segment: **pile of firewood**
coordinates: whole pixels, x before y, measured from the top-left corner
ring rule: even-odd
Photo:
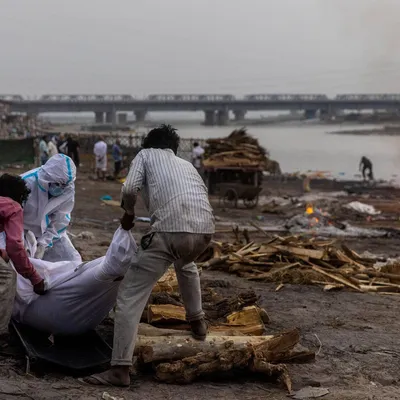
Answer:
[[[265,335],[266,329],[265,325],[269,323],[268,313],[258,305],[258,297],[254,291],[250,290],[228,295],[219,292],[226,293],[227,285],[225,281],[214,280],[202,284],[203,307],[209,327],[209,333],[205,341],[194,340],[191,336],[182,301],[178,292],[178,284],[175,271],[171,268],[156,284],[142,318],[135,350],[138,368],[151,364],[158,380],[171,383],[189,383],[199,377],[215,376],[220,372],[225,374],[231,370],[233,379],[237,372],[257,372],[282,383],[291,391],[291,381],[285,364],[310,362],[315,359],[315,353],[299,345],[300,338],[298,330],[294,329],[274,335]]]
[[[238,130],[234,130],[228,137],[216,139],[208,139],[204,160],[204,166],[213,168],[246,167],[265,169],[269,163],[268,152],[264,148],[259,145],[258,140],[248,135],[245,129],[243,128]]]
[[[377,260],[363,257],[344,245],[337,246],[335,240],[318,241],[314,238],[308,238],[299,236],[281,237],[276,236],[265,243],[250,242],[245,245],[219,242],[214,241],[210,248],[210,252],[205,262],[198,264],[205,269],[216,269],[235,274],[250,280],[259,281],[275,282],[281,285],[286,283],[323,285],[326,291],[335,289],[348,288],[360,292],[374,292],[388,294],[400,293],[400,271],[394,267],[378,270],[374,266]]]

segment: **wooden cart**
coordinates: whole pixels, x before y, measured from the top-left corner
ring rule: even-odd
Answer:
[[[209,194],[215,194],[219,196],[219,202],[221,206],[238,208],[239,200],[242,200],[246,208],[252,208],[257,207],[259,195],[262,189],[261,187],[262,181],[262,170],[254,168],[209,168],[205,170],[206,180],[209,192]]]
[[[226,183],[219,185],[219,203],[225,207],[238,207],[238,201],[242,200],[245,207],[248,208],[253,208],[257,206],[259,197],[259,193],[261,192],[262,188],[245,184],[235,183]]]

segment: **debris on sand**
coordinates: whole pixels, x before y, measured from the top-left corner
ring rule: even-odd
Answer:
[[[251,242],[244,245],[240,243],[212,242],[209,253],[203,262],[198,265],[205,269],[221,270],[251,280],[284,283],[324,285],[325,291],[345,288],[360,292],[391,294],[400,294],[400,273],[391,273],[378,270],[374,267],[376,259],[364,258],[343,244],[340,248],[335,244],[335,240],[320,240],[295,235],[287,237],[276,236],[272,239],[264,243]]]
[[[373,216],[381,214],[381,212],[376,210],[375,207],[367,204],[362,203],[358,201],[354,201],[350,203],[344,206],[344,207],[355,211],[359,213],[364,214],[373,215]]]

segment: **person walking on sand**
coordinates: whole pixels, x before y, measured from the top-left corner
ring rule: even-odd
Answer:
[[[143,148],[133,160],[125,183],[122,190],[122,206],[126,211],[120,222],[123,229],[130,230],[134,225],[136,199],[140,191],[151,216],[151,228],[149,233],[142,237],[136,259],[128,270],[119,288],[115,318],[114,341],[111,365],[111,369],[103,373],[84,378],[84,382],[96,385],[126,386],[130,384],[129,369],[131,365],[141,315],[155,284],[173,262],[186,312],[186,317],[190,325],[193,337],[199,340],[206,340],[207,326],[202,308],[200,281],[198,270],[194,261],[208,246],[215,229],[213,211],[209,202],[207,190],[202,179],[192,164],[176,156],[180,139],[175,129],[168,125],[163,125],[150,131],[143,141]]]
[[[107,162],[107,145],[104,140],[104,137],[100,136],[98,141],[95,144],[94,148],[95,162],[95,166],[96,172],[98,179],[106,180]]]

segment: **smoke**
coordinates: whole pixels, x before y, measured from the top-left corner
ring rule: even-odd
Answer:
[[[400,59],[398,49],[398,43],[400,36],[400,25],[397,20],[400,13],[400,0],[316,0],[315,5],[325,17],[335,21],[337,28],[346,39],[342,46],[348,46],[358,53],[359,62],[354,67],[354,77],[357,81],[357,88],[365,92],[400,92]],[[346,60],[342,60],[345,65]]]

